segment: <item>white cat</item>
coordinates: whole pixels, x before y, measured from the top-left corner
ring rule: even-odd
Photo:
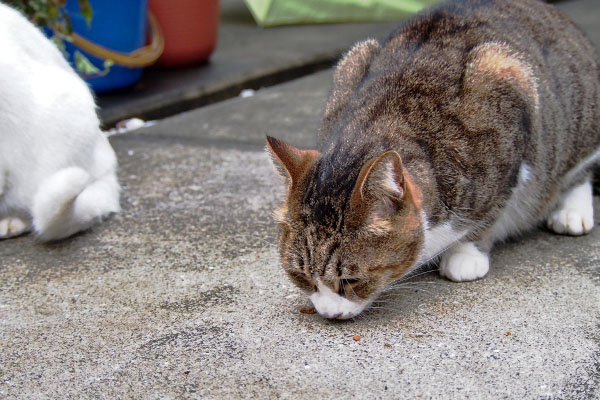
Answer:
[[[58,49],[39,30],[17,11],[0,3],[0,108],[0,239],[12,237],[33,230],[42,241],[62,239],[89,227],[109,214],[120,210],[119,201],[120,188],[116,176],[117,163],[115,153],[100,129],[94,100],[88,87],[66,62]]]

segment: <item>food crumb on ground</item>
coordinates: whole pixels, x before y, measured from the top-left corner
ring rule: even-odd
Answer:
[[[511,336],[511,332],[509,331],[508,330],[505,334],[505,336]]]
[[[351,338],[355,341],[359,341],[361,340],[361,336],[359,335],[355,335]]]
[[[304,314],[312,314],[316,313],[316,311],[314,307],[308,307],[304,308],[301,308],[299,311]]]

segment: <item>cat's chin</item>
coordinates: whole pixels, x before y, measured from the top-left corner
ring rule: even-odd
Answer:
[[[322,316],[329,319],[349,319],[358,315],[367,307],[370,302],[368,300],[357,302],[359,301],[353,301],[339,295],[324,285],[320,284],[318,286],[319,290],[310,296],[310,299],[318,313]]]

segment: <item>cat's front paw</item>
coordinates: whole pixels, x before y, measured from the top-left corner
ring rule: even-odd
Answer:
[[[20,218],[16,217],[7,217],[0,220],[0,239],[4,239],[14,237],[20,235],[24,233],[28,230],[30,226],[27,222]]]
[[[588,210],[562,209],[551,214],[547,221],[548,228],[559,234],[567,234],[576,236],[591,232],[594,225],[593,214],[593,210],[590,212],[585,212]]]
[[[440,274],[449,279],[456,282],[471,281],[484,277],[489,272],[489,256],[478,249],[474,244],[470,243],[460,243],[449,249],[443,254],[440,263]]]
[[[590,183],[587,182],[571,189],[564,197],[561,206],[548,217],[547,222],[548,228],[558,234],[581,235],[585,234],[591,231],[594,225],[594,219],[592,187]]]

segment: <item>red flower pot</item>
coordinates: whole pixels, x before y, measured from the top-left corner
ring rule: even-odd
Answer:
[[[219,7],[218,0],[149,0],[149,8],[157,20],[163,35],[165,44],[163,53],[156,64],[170,67],[198,64],[207,60],[215,47],[217,39],[219,15]]]

